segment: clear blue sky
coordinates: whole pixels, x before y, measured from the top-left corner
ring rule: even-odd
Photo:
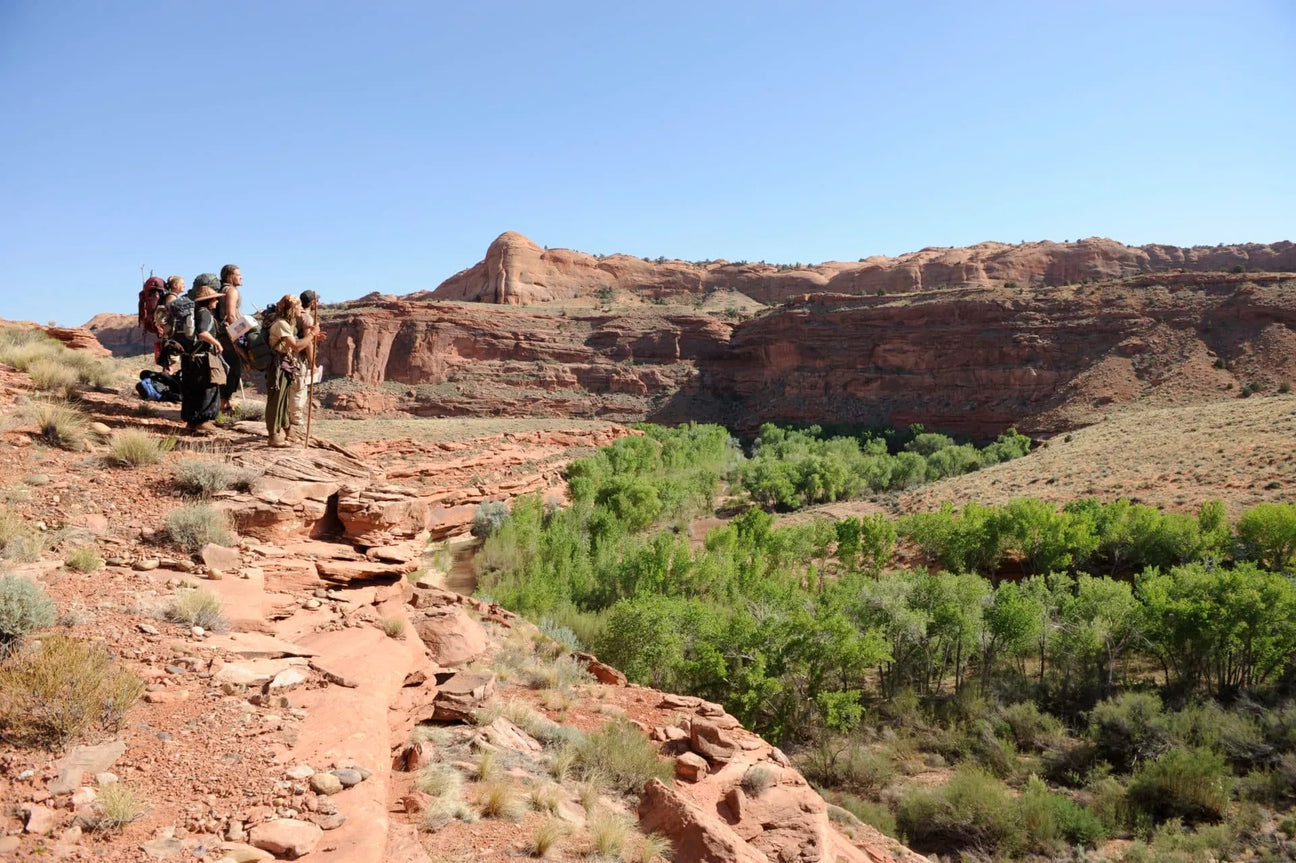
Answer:
[[[816,262],[979,242],[1110,236],[1128,243],[1206,244],[1296,239],[1296,2],[1268,2],[717,2],[269,2],[0,0],[0,317],[80,324],[99,311],[133,311],[140,266],[185,276],[240,263],[252,301],[314,286],[326,301],[427,289],[478,259],[499,232],[516,229],[543,245],[650,256]]]

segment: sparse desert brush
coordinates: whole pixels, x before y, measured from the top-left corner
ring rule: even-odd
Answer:
[[[183,549],[190,552],[196,552],[209,542],[227,546],[235,540],[229,517],[225,512],[216,510],[205,504],[191,504],[169,512],[165,520],[165,531],[170,540]]]
[[[38,559],[44,544],[44,539],[38,530],[31,526],[18,515],[7,509],[0,509],[0,559],[18,561],[33,561]]]
[[[42,639],[36,648],[15,653],[0,666],[0,732],[6,739],[28,745],[63,746],[92,728],[116,729],[128,708],[143,693],[144,683],[117,664],[103,646],[55,635]]]
[[[31,410],[31,417],[38,429],[40,438],[50,445],[70,451],[80,451],[85,449],[89,434],[89,422],[83,413],[67,404],[56,401],[43,401],[35,404]]]
[[[478,794],[478,807],[484,817],[513,821],[520,820],[525,813],[526,808],[515,787],[508,781],[495,781],[482,784]]]
[[[592,681],[593,677],[584,666],[572,657],[563,655],[546,662],[536,664],[526,670],[525,677],[528,687],[535,689],[554,689],[565,690],[575,685]]]
[[[435,832],[454,820],[459,820],[468,823],[474,823],[477,819],[476,813],[465,804],[457,791],[434,800],[422,813],[420,824],[421,829],[428,832]]]
[[[154,464],[161,460],[162,456],[174,448],[176,442],[174,437],[157,437],[142,431],[130,429],[117,432],[112,438],[110,444],[110,461],[114,464],[125,467],[136,467]]]
[[[52,357],[42,357],[29,364],[26,370],[34,386],[41,391],[70,396],[75,393],[79,380],[77,369]]]
[[[0,656],[4,655],[10,647],[30,632],[54,624],[56,617],[55,606],[41,585],[26,577],[6,575],[0,577]]]
[[[119,377],[117,371],[109,364],[91,356],[64,348],[67,353],[67,361],[73,368],[79,383],[97,390],[106,391],[111,389],[116,383]]]
[[[550,852],[558,848],[559,844],[571,834],[571,826],[559,818],[552,817],[547,819],[537,826],[533,833],[531,843],[531,851],[533,856],[542,858],[548,856]]]
[[[6,326],[0,328],[0,362],[21,369],[26,368],[26,357],[30,354],[37,352],[51,353],[58,346],[56,341],[37,328],[29,327]]]
[[[202,459],[188,458],[177,463],[173,469],[173,482],[178,490],[186,496],[204,498],[209,497],[216,492],[228,489],[245,490],[260,476],[260,472],[251,469],[239,468],[219,462]]]
[[[758,796],[772,786],[776,780],[775,774],[770,768],[759,765],[753,765],[744,774],[740,783],[743,790],[747,795],[754,797]]]
[[[551,776],[559,783],[566,783],[576,768],[577,755],[575,747],[567,746],[553,753],[549,758],[548,769]]]
[[[604,777],[611,787],[624,794],[638,794],[650,778],[656,778],[669,783],[673,778],[673,769],[670,763],[660,757],[656,748],[641,731],[624,718],[616,718],[587,736],[575,747],[578,769],[585,777],[596,775]]]
[[[532,808],[540,812],[555,814],[558,810],[563,798],[563,793],[561,787],[551,781],[546,783],[533,787],[529,796],[529,802]]]
[[[477,782],[490,783],[497,779],[502,771],[502,765],[491,750],[484,750],[479,754],[475,768]]]
[[[104,562],[93,545],[76,547],[67,553],[64,563],[68,568],[78,572],[87,573],[96,571],[104,566]]]
[[[141,817],[144,813],[144,808],[134,791],[125,783],[120,781],[98,786],[98,794],[94,805],[96,816],[95,830],[113,832]]]
[[[229,624],[224,617],[222,603],[219,597],[206,589],[190,587],[180,587],[162,613],[171,622],[192,626],[198,626],[209,631],[223,631]]]
[[[390,618],[382,618],[380,622],[380,627],[386,636],[395,639],[400,639],[404,637],[405,631],[405,620],[401,618],[388,617]]]

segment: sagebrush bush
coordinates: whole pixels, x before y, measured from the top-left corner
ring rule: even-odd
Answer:
[[[162,456],[174,449],[176,441],[174,437],[157,437],[142,431],[130,429],[117,432],[112,438],[110,444],[110,460],[117,465],[127,467],[136,467],[154,464],[161,460]]]
[[[183,549],[190,552],[196,552],[209,542],[228,546],[235,540],[229,516],[224,512],[216,510],[205,504],[191,504],[169,512],[165,520],[165,530],[170,540]]]
[[[144,683],[117,664],[104,647],[56,635],[42,639],[36,649],[16,652],[0,666],[0,734],[9,740],[29,745],[64,745],[94,727],[116,730],[129,706],[143,693]]]
[[[174,466],[172,477],[176,488],[187,496],[205,498],[225,489],[246,490],[261,475],[258,471],[236,467],[219,462],[209,460],[189,458],[181,461]]]
[[[624,718],[617,718],[607,723],[601,728],[588,734],[583,741],[575,745],[577,769],[583,776],[601,776],[609,785],[624,794],[639,794],[650,779],[656,778],[669,783],[673,777],[673,766],[660,757],[656,748],[640,731]]]
[[[1097,759],[1108,762],[1117,772],[1126,773],[1137,763],[1156,758],[1170,747],[1172,738],[1168,719],[1163,712],[1160,698],[1151,693],[1130,692],[1098,703],[1090,714],[1089,734],[1095,748]]]
[[[12,645],[32,631],[52,625],[56,618],[55,605],[41,585],[26,577],[5,575],[0,577],[0,656]]]
[[[471,525],[472,536],[484,539],[493,535],[497,532],[509,515],[509,509],[507,503],[500,501],[488,501],[478,504]]]
[[[892,838],[899,836],[894,815],[887,806],[855,795],[838,793],[826,795],[830,802],[829,815],[832,819],[834,805],[852,819],[868,825]]]
[[[874,799],[893,782],[897,771],[891,759],[880,753],[870,750],[848,738],[831,738],[812,749],[797,763],[807,779],[817,786],[850,792]]]
[[[999,709],[999,717],[1006,731],[1019,751],[1038,752],[1052,748],[1064,735],[1062,723],[1056,718],[1041,711],[1034,702],[1025,701]]]
[[[180,587],[162,613],[168,621],[191,626],[198,626],[209,631],[222,631],[229,625],[223,614],[223,606],[221,600],[217,595],[206,589],[189,587]]]
[[[87,573],[96,571],[104,566],[104,562],[93,545],[77,547],[71,550],[66,554],[64,563],[68,568],[78,572]]]
[[[52,446],[71,451],[80,451],[85,449],[90,433],[89,422],[82,412],[64,403],[53,401],[44,401],[36,404],[31,410],[32,419],[38,429],[40,438]]]
[[[772,770],[764,766],[754,765],[745,772],[740,782],[740,786],[747,795],[757,797],[773,785],[777,778]]]

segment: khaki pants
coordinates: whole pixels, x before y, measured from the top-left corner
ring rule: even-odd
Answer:
[[[290,426],[304,433],[307,415],[307,409],[309,374],[306,368],[306,363],[302,362],[300,367],[301,371],[289,386],[288,395],[288,416]]]

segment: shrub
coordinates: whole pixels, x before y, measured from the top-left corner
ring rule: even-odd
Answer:
[[[888,787],[895,777],[896,769],[889,758],[870,750],[847,738],[828,740],[811,750],[799,766],[808,780],[820,787],[837,789],[871,797],[875,797]]]
[[[1296,503],[1262,503],[1243,513],[1236,523],[1237,535],[1247,557],[1257,561],[1266,568],[1275,571],[1291,569],[1296,562]]]
[[[70,451],[80,451],[85,448],[89,435],[89,423],[83,413],[63,403],[50,401],[38,403],[33,409],[32,414],[33,420],[39,431],[39,435],[47,444]]]
[[[94,546],[80,546],[68,552],[65,558],[65,564],[68,568],[78,572],[87,573],[96,571],[104,566],[104,562]]]
[[[0,559],[20,561],[34,561],[39,558],[44,542],[41,533],[28,525],[19,515],[3,508],[0,512]]]
[[[625,794],[638,794],[650,779],[656,778],[669,783],[674,775],[672,765],[660,757],[656,749],[640,731],[622,717],[609,722],[576,745],[576,766],[586,778],[597,775],[604,778],[610,786]]]
[[[206,589],[190,587],[182,587],[177,590],[169,605],[164,609],[164,617],[172,622],[190,626],[198,626],[209,631],[221,631],[229,626],[223,615],[222,603],[219,597]]]
[[[537,826],[533,833],[531,843],[531,851],[534,856],[543,858],[558,847],[561,842],[571,834],[571,827],[560,818],[552,817],[547,819]]]
[[[1041,712],[1034,702],[1025,701],[1003,708],[999,712],[999,717],[1006,727],[1009,735],[1019,750],[1037,752],[1052,748],[1064,734],[1061,722],[1051,715]]]
[[[144,813],[144,808],[132,789],[122,781],[98,786],[98,795],[95,801],[96,819],[95,830],[100,831],[115,831],[141,817]]]
[[[743,791],[749,796],[756,797],[775,784],[776,776],[772,770],[764,766],[754,765],[745,772],[740,782]]]
[[[968,849],[989,855],[1000,853],[1011,854],[1024,843],[1016,806],[1002,782],[976,768],[963,768],[956,773],[947,785],[936,789],[915,789],[907,792],[897,805],[896,816],[897,827],[909,846],[920,853],[954,853]]]
[[[8,647],[22,638],[31,631],[52,625],[56,618],[55,606],[41,585],[28,578],[9,575],[0,576],[0,656],[7,651]]]
[[[509,515],[509,509],[507,503],[500,501],[487,501],[477,505],[471,525],[472,535],[480,539],[484,539],[493,535],[497,532]]]
[[[1205,749],[1170,751],[1153,761],[1141,765],[1131,779],[1126,795],[1132,808],[1150,818],[1154,824],[1178,817],[1187,823],[1216,822],[1222,819],[1229,802],[1232,778],[1223,756]]]
[[[177,489],[187,496],[204,498],[209,497],[216,492],[228,489],[247,490],[260,475],[258,471],[238,468],[218,462],[199,459],[183,459],[173,469],[172,479]]]
[[[183,549],[192,553],[198,551],[205,545],[209,543],[228,545],[234,541],[229,516],[204,504],[191,504],[169,512],[165,520],[165,530],[171,541]]]
[[[838,807],[855,819],[876,829],[889,837],[898,838],[898,834],[895,817],[886,805],[849,794],[833,794],[830,799]],[[829,814],[832,818],[832,806],[830,805]]]
[[[403,638],[405,631],[405,621],[401,618],[383,618],[380,622],[380,626],[385,635],[390,638],[397,639]]]
[[[1093,847],[1105,834],[1103,826],[1094,815],[1067,797],[1050,791],[1039,777],[1031,776],[1018,801],[1021,825],[1027,840],[1035,850],[1044,853],[1055,851],[1059,842]]]
[[[59,636],[43,638],[36,650],[16,653],[0,667],[0,733],[9,740],[36,745],[63,745],[93,727],[116,730],[127,708],[143,693],[144,683],[117,665],[103,647]]]
[[[1139,762],[1156,758],[1168,749],[1171,743],[1171,735],[1167,718],[1163,713],[1160,699],[1152,693],[1126,693],[1114,698],[1099,702],[1091,712],[1089,734],[1095,745],[1097,759],[1108,762],[1118,772],[1125,773]]]
[[[561,787],[556,784],[548,782],[542,785],[534,787],[530,792],[529,801],[532,809],[551,814],[556,814],[564,798],[564,793]]]
[[[160,461],[163,455],[175,447],[174,437],[159,438],[137,430],[124,430],[114,435],[110,444],[110,460],[118,466],[133,467],[155,464]]]

